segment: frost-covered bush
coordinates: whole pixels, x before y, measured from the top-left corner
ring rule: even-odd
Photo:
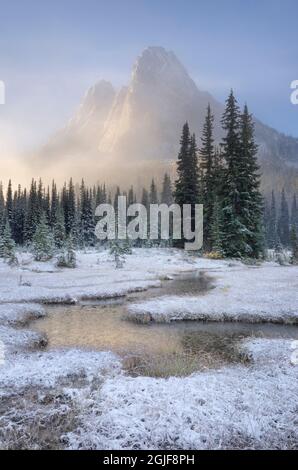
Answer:
[[[66,242],[62,251],[59,255],[57,259],[57,267],[75,268],[76,266],[76,254],[74,248],[72,236],[70,235]]]
[[[116,269],[122,268],[125,262],[125,255],[129,254],[133,254],[128,240],[115,240],[111,242],[110,249],[110,254],[113,255]]]

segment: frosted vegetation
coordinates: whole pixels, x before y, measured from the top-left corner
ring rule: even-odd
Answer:
[[[282,338],[276,339],[254,338],[244,339],[238,343],[238,353],[246,360],[191,373],[182,378],[177,370],[170,378],[154,378],[147,374],[131,376],[122,357],[109,351],[80,350],[76,348],[46,349],[47,337],[29,328],[34,318],[41,318],[47,314],[47,303],[77,303],[85,299],[92,300],[125,296],[130,292],[156,287],[179,274],[194,271],[208,277],[209,290],[204,293],[188,295],[182,291],[174,297],[163,298],[162,291],[151,299],[129,302],[131,314],[145,317],[146,321],[170,321],[186,318],[216,320],[296,322],[298,306],[297,291],[297,266],[280,266],[274,261],[251,266],[235,261],[200,258],[175,249],[133,249],[122,269],[116,269],[108,250],[76,252],[77,268],[71,269],[56,266],[55,260],[36,262],[30,253],[17,252],[18,265],[8,267],[4,261],[0,262],[0,337],[5,347],[5,362],[0,367],[0,393],[1,397],[0,448],[135,449],[284,448],[296,448],[298,440],[297,429],[297,367],[291,359],[293,353],[291,340]]]

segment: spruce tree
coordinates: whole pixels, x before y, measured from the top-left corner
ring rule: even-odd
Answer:
[[[232,257],[240,257],[249,255],[251,250],[247,242],[249,232],[248,228],[244,225],[242,218],[241,203],[241,192],[243,182],[240,175],[242,171],[240,157],[241,150],[240,125],[240,111],[232,90],[226,102],[226,108],[222,118],[222,125],[225,132],[226,133],[222,143],[222,155],[226,162],[225,177],[225,183],[223,189],[223,199],[222,203],[223,215],[223,226],[224,230],[223,237],[223,249],[226,255]]]
[[[296,194],[294,194],[293,197],[291,209],[291,227],[295,226],[297,232],[298,230],[298,207],[296,198]]]
[[[222,209],[220,203],[219,196],[215,195],[212,211],[212,216],[210,224],[210,238],[212,249],[212,251],[220,256],[224,256],[223,243],[224,236],[223,227],[223,220]]]
[[[239,173],[239,189],[240,207],[239,215],[241,222],[245,228],[247,237],[246,242],[248,249],[246,249],[244,254],[248,254],[253,257],[258,258],[262,252],[264,246],[263,217],[263,199],[260,190],[260,181],[259,166],[257,160],[257,154],[258,148],[254,139],[254,125],[252,116],[248,111],[247,105],[245,104],[243,114],[241,115],[240,134]]]
[[[94,230],[95,228],[93,213],[92,208],[92,198],[90,193],[86,187],[83,180],[82,181],[80,193],[81,197],[80,202],[80,224],[83,242],[83,246],[94,246],[95,236]]]
[[[32,180],[29,193],[25,224],[25,238],[24,236],[26,242],[30,242],[36,230],[38,224],[40,216],[38,204],[37,192],[36,181]]]
[[[211,224],[215,193],[216,193],[214,167],[215,153],[213,131],[214,116],[212,115],[210,106],[208,103],[207,113],[203,129],[202,138],[201,136],[202,145],[200,149],[200,166],[202,170],[202,200],[204,212],[204,249],[209,252],[212,249],[211,236]]]
[[[9,180],[7,191],[6,200],[6,214],[5,212],[6,221],[8,221],[11,227],[12,224],[13,212],[13,204],[12,185],[11,180]]]
[[[181,208],[183,211],[183,204],[191,204],[191,221],[192,231],[194,228],[194,212],[195,204],[199,203],[199,177],[198,168],[197,149],[195,136],[190,136],[190,133],[188,123],[186,122],[183,127],[182,134],[180,141],[180,150],[178,155],[177,168],[177,179],[175,183],[175,188],[174,195],[175,201]],[[184,246],[183,236],[181,240],[175,240],[175,245],[179,247]]]
[[[34,256],[36,261],[46,261],[52,258],[54,245],[52,234],[48,226],[45,213],[41,215],[40,221],[33,236],[32,243]]]
[[[170,176],[166,173],[164,175],[162,186],[161,199],[161,203],[167,204],[169,207],[174,201],[173,197],[173,193]]]
[[[69,235],[69,234],[74,232],[76,216],[76,206],[75,189],[73,184],[72,177],[69,182],[68,189],[68,193],[67,214],[67,220],[65,220],[66,233]]]
[[[53,229],[55,247],[59,249],[63,248],[65,241],[66,237],[65,224],[63,209],[59,207],[60,208],[57,208],[55,219],[55,223]]]
[[[3,189],[2,182],[0,182],[0,237],[3,232],[5,225],[5,201],[3,193]]]
[[[150,187],[149,199],[149,203],[152,204],[158,204],[158,197],[156,185],[154,179],[152,179]]]
[[[15,256],[15,243],[13,239],[12,240],[12,235],[10,225],[8,220],[7,219],[5,226],[3,233],[3,234],[0,238],[0,257],[3,258],[11,263],[14,263],[16,259]]]
[[[277,215],[276,206],[275,195],[274,190],[272,190],[271,197],[271,202],[269,215],[268,228],[268,247],[272,249],[276,248],[277,240]]]
[[[284,188],[283,189],[281,194],[281,198],[280,213],[278,223],[278,235],[281,243],[283,247],[288,247],[290,243],[289,216],[289,212],[287,200],[286,200]]]
[[[292,257],[291,257],[293,265],[294,264],[298,264],[298,241],[297,230],[295,226],[296,225],[292,225],[290,233],[290,238],[292,253]]]
[[[53,179],[52,184],[51,195],[50,214],[50,225],[52,229],[55,225],[56,221],[56,216],[59,204],[58,194],[57,191],[57,187]]]

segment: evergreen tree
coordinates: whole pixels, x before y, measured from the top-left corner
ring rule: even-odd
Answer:
[[[63,246],[63,250],[61,254],[59,256],[57,262],[57,266],[59,267],[74,268],[76,267],[76,254],[74,248],[74,242],[72,233],[70,233],[64,245]]]
[[[85,187],[84,181],[82,180],[81,188],[80,193],[81,193],[80,206],[80,223],[83,242],[83,246],[94,246],[95,236],[94,231],[95,227],[92,208],[92,200],[90,192]]]
[[[12,230],[12,234],[14,241],[21,246],[24,242],[25,219],[26,215],[26,199],[25,195],[22,191],[20,185],[18,185],[18,190],[15,192],[13,202],[13,207]]]
[[[73,184],[72,177],[69,182],[68,189],[67,213],[67,220],[65,220],[66,233],[69,235],[69,234],[74,232],[76,217],[76,206],[75,189]]]
[[[296,198],[296,194],[294,194],[293,197],[291,211],[291,227],[295,226],[297,232],[298,230],[298,208]]]
[[[224,237],[223,232],[223,221],[222,210],[218,196],[216,194],[214,201],[212,212],[212,216],[210,226],[210,237],[211,241],[212,251],[222,256],[224,255],[223,246],[223,241]]]
[[[174,202],[173,195],[172,187],[171,182],[170,176],[166,173],[165,172],[162,185],[161,202],[162,203],[166,204],[169,206]]]
[[[55,247],[59,249],[63,248],[65,242],[66,234],[65,227],[65,223],[63,209],[61,208],[57,208],[55,219],[55,224],[53,228],[54,239]]]
[[[174,195],[175,201],[183,210],[183,204],[191,204],[192,219],[191,223],[193,231],[194,227],[194,207],[199,201],[199,178],[196,141],[194,135],[191,138],[188,123],[186,122],[183,127],[182,134],[180,141],[180,150],[178,155],[177,170],[177,179],[175,183],[175,190]],[[175,240],[175,245],[182,247],[184,244],[184,240]]]
[[[298,264],[298,240],[297,231],[295,225],[292,225],[290,233],[290,237],[292,253],[292,263],[294,264]]]
[[[150,202],[149,201],[149,194],[148,192],[144,187],[142,191],[141,204],[145,206],[148,212]]]
[[[25,226],[25,238],[24,236],[26,242],[30,242],[36,230],[39,220],[40,216],[38,204],[36,181],[32,180],[30,189],[29,193],[27,209],[26,215]]]
[[[6,201],[6,214],[5,212],[6,219],[7,220],[11,227],[12,224],[13,212],[13,203],[12,188],[12,184],[10,179],[9,181],[7,190]]]
[[[257,152],[258,148],[254,139],[254,127],[252,115],[248,112],[248,108],[245,104],[243,113],[241,117],[240,137],[239,172],[239,178],[238,182],[239,186],[240,208],[239,215],[242,223],[246,230],[247,237],[246,242],[249,248],[246,250],[246,254],[258,258],[262,252],[264,244],[263,217],[263,199],[260,190],[260,183],[259,166],[257,160]]]
[[[237,257],[247,256],[252,252],[247,242],[247,237],[249,233],[248,229],[244,224],[242,220],[241,203],[241,195],[242,185],[241,170],[242,172],[240,157],[241,148],[240,129],[240,113],[237,101],[231,91],[226,103],[226,108],[222,118],[222,124],[223,128],[226,133],[222,143],[222,153],[226,163],[225,182],[223,189],[223,199],[222,203],[223,213],[223,229],[224,227],[223,248],[226,256]]]
[[[271,199],[271,203],[269,215],[268,232],[268,247],[272,249],[276,247],[277,241],[277,214],[276,209],[275,194],[273,190],[272,189]]]
[[[2,182],[0,182],[0,237],[3,232],[5,225],[5,201],[3,193],[3,189]]]
[[[48,226],[45,214],[43,213],[38,224],[32,240],[33,244],[33,248],[34,256],[36,261],[46,261],[52,258],[53,254],[53,250],[54,244],[52,234]]]
[[[149,203],[152,204],[158,204],[158,197],[156,185],[154,179],[152,179],[150,187],[149,199]]]
[[[281,243],[283,247],[288,247],[290,243],[289,217],[289,211],[284,189],[283,189],[281,194],[281,198],[280,213],[278,223],[278,235]]]
[[[211,237],[211,228],[212,214],[216,189],[215,184],[215,175],[214,171],[215,161],[215,153],[213,133],[213,128],[214,116],[212,115],[210,105],[208,105],[201,141],[202,141],[202,146],[200,149],[200,166],[202,170],[202,202],[204,206],[204,249],[208,251],[212,248]]]
[[[56,216],[59,204],[59,202],[56,184],[55,183],[53,179],[52,184],[51,194],[50,213],[50,226],[52,229],[55,225],[56,221]]]
[[[10,225],[8,220],[7,219],[3,234],[0,238],[0,257],[3,258],[7,260],[12,264],[16,262],[15,251],[15,243],[13,239],[12,240],[12,235]]]

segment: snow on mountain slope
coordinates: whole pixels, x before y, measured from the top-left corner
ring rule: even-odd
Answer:
[[[102,81],[89,90],[77,113],[67,126],[48,142],[42,152],[41,158],[45,155],[49,164],[55,156],[61,161],[70,156],[70,165],[75,161],[74,156],[79,156],[83,162],[80,169],[89,177],[86,162],[92,169],[91,177],[99,177],[101,166],[106,165],[109,169],[109,174],[116,178],[113,168],[117,168],[122,177],[132,178],[132,170],[136,164],[135,173],[139,176],[146,173],[151,175],[160,171],[161,165],[173,166],[177,156],[180,132],[185,121],[189,122],[192,131],[196,133],[199,142],[207,106],[209,102],[215,117],[215,138],[218,143],[223,135],[220,123],[224,105],[218,102],[207,92],[199,90],[195,83],[173,52],[167,51],[161,47],[147,47],[137,59],[133,68],[129,84],[116,93],[110,83]],[[256,136],[259,147],[259,156],[263,171],[263,183],[265,190],[278,189],[285,185],[291,190],[297,189],[298,177],[298,139],[284,135],[256,120]],[[71,166],[68,171],[73,174]]]

